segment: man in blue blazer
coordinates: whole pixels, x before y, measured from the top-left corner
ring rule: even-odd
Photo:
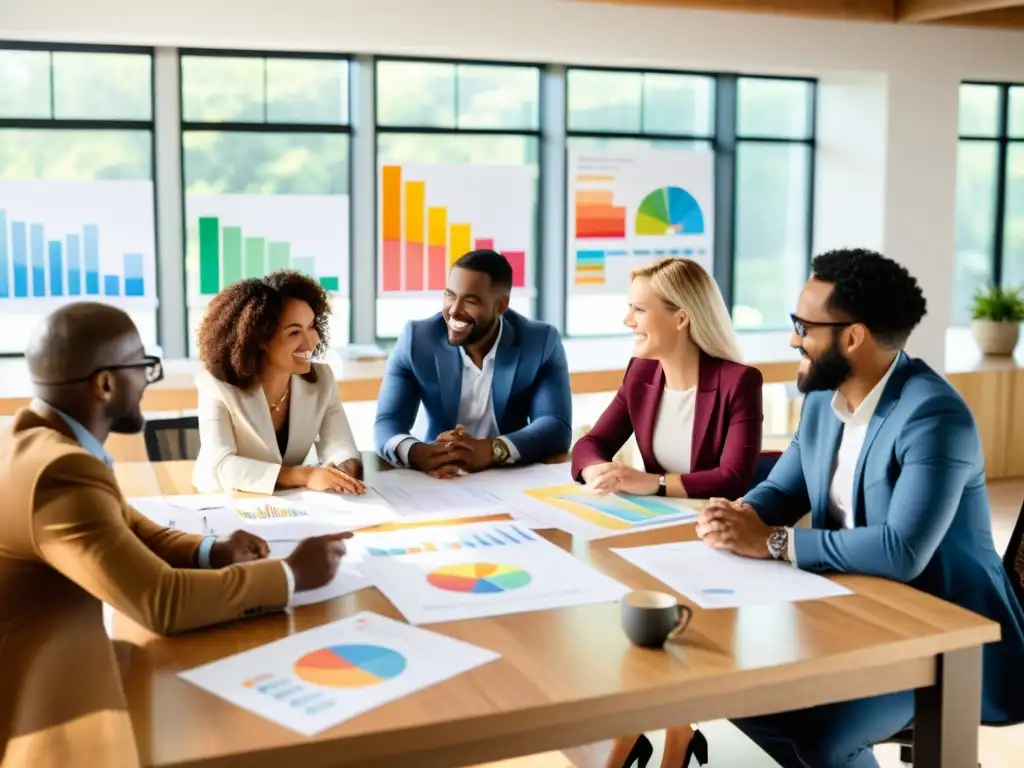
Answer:
[[[571,398],[569,373],[559,334],[553,326],[528,319],[509,309],[513,270],[504,256],[492,250],[475,250],[461,257],[450,270],[441,312],[428,319],[408,323],[391,354],[380,389],[374,429],[378,455],[392,463],[444,477],[499,465],[532,463],[569,450],[571,438]],[[421,401],[429,418],[425,443],[410,435]]]
[[[999,724],[1024,720],[1024,690],[1019,677],[1024,667],[1024,615],[994,545],[979,433],[968,407],[952,386],[922,361],[908,357],[901,349],[927,309],[919,284],[902,266],[873,252],[857,249],[830,252],[817,257],[792,319],[795,332],[790,343],[801,352],[798,388],[807,393],[797,434],[768,477],[739,502],[715,500],[701,513],[697,533],[710,545],[746,556],[781,559],[807,570],[865,574],[903,582],[1000,623],[1002,639],[983,648],[982,722]],[[907,727],[914,714],[914,692],[903,692],[793,712],[738,720],[735,724],[783,766],[876,768],[871,746]],[[792,528],[809,509],[812,528]]]

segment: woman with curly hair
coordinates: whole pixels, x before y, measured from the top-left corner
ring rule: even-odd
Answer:
[[[316,281],[296,271],[277,271],[264,278],[240,280],[221,291],[210,303],[199,329],[198,345],[204,368],[198,375],[200,446],[192,482],[201,491],[233,490],[270,494],[276,489],[300,488],[346,493],[363,493],[360,455],[341,404],[331,366],[313,360],[326,350],[330,306],[327,294]],[[313,446],[320,464],[303,465]]]

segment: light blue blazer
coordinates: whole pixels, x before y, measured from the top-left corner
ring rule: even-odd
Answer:
[[[513,442],[519,452],[521,465],[536,462],[569,451],[571,440],[572,404],[568,367],[558,331],[552,325],[528,319],[509,309],[503,316],[505,322],[495,356],[493,383],[493,407],[500,434]],[[408,433],[413,426],[421,401],[428,417],[427,440],[432,442],[440,432],[456,428],[460,403],[463,362],[458,348],[449,344],[444,317],[439,313],[429,318],[411,322],[406,326],[389,358],[379,392],[374,434],[378,455],[394,464],[399,462],[386,448],[392,437]]]
[[[744,497],[770,526],[791,526],[810,508],[813,528],[793,530],[796,563],[803,569],[865,574],[903,582],[1000,623],[1003,639],[984,648],[982,722],[993,724],[1024,721],[1024,612],[1017,600],[994,545],[980,436],[968,406],[951,385],[920,360],[901,354],[871,420],[854,475],[854,529],[831,531],[828,503],[833,466],[843,426],[831,409],[832,392],[814,392],[806,397],[797,434],[766,480]]]

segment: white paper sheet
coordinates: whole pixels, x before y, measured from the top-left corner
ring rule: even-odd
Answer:
[[[502,497],[490,491],[484,484],[471,482],[472,475],[443,480],[409,469],[394,469],[379,474],[373,481],[373,487],[401,518],[432,519],[484,516],[504,511],[505,501]]]
[[[186,497],[138,497],[127,500],[128,504],[139,513],[158,525],[191,534],[205,535],[206,531],[203,520],[205,513],[192,508],[176,504],[167,499],[188,498]]]
[[[427,624],[619,600],[629,589],[517,523],[481,522],[453,526],[426,527],[389,532],[357,534],[351,543],[366,553],[360,568],[412,624]]]
[[[850,590],[820,575],[801,570],[786,562],[745,558],[730,553],[712,549],[700,540],[611,550],[703,608],[731,608],[820,599],[853,594]]]
[[[439,683],[501,657],[494,652],[398,622],[370,612],[364,612],[179,674],[182,679],[272,722],[310,736],[390,702]]]
[[[327,601],[373,586],[372,582],[361,572],[360,563],[364,555],[360,549],[348,547],[333,580],[322,588],[294,592],[291,607],[299,607]],[[298,542],[288,541],[269,541],[270,559],[286,559],[294,550]]]

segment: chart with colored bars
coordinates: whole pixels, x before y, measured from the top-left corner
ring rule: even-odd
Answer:
[[[349,254],[348,197],[344,195],[189,195],[186,199],[186,212],[192,225],[189,234],[190,264],[193,257],[197,266],[192,277],[191,297],[202,301],[207,300],[225,287],[245,278],[259,278],[279,270],[296,270],[316,279],[325,290],[334,293],[346,291]]]
[[[384,164],[380,168],[380,292],[391,297],[444,290],[450,266],[460,257],[471,250],[486,249],[498,250],[507,258],[512,268],[514,289],[526,288],[527,247],[532,241],[533,180],[531,166],[417,165]]]
[[[546,507],[538,517],[570,532],[591,539],[620,534],[635,530],[646,529],[696,520],[701,502],[697,500],[639,496],[624,494],[603,495],[587,491],[575,483],[527,490],[523,492],[530,498]]]
[[[89,298],[134,309],[155,307],[153,190],[151,182],[107,182],[0,181],[0,306],[6,312],[39,312],[71,299]]]
[[[388,547],[368,546],[365,550],[370,557],[399,556],[448,550],[499,548],[536,541],[538,537],[516,524],[484,527],[468,526],[453,529],[443,532],[432,532],[425,530],[420,541],[409,542],[403,541],[401,545]]]
[[[679,257],[696,259],[710,272],[713,268],[712,219],[713,199],[713,155],[705,150],[674,150],[586,151],[570,149],[569,168],[571,183],[569,187],[570,220],[568,277],[572,291],[585,294],[624,294],[632,271],[660,258]]]
[[[270,504],[260,504],[243,507],[236,507],[236,514],[244,520],[252,522],[258,521],[296,519],[309,517],[309,512],[300,508]]]

